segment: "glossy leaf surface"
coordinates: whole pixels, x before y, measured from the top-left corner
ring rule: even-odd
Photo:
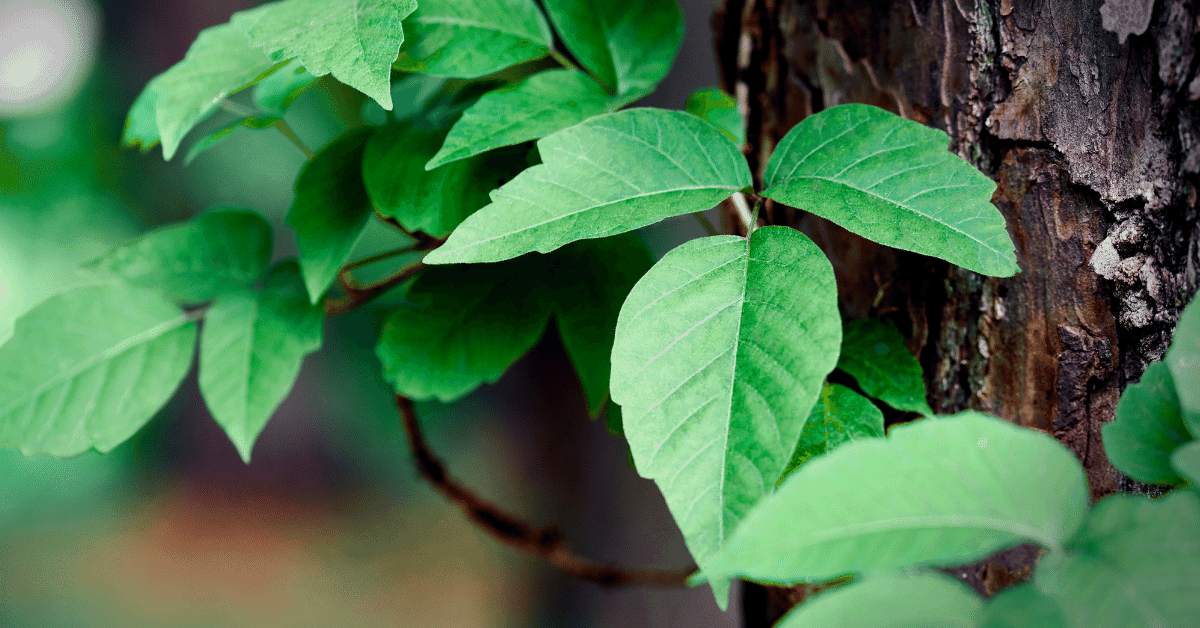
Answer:
[[[1178,447],[1192,439],[1181,416],[1178,398],[1171,374],[1165,363],[1157,362],[1149,366],[1138,383],[1128,386],[1121,396],[1116,412],[1116,418],[1102,427],[1102,440],[1105,452],[1110,461],[1123,473],[1142,482],[1161,484],[1179,484],[1182,480],[1171,466],[1170,455]]]
[[[313,77],[332,74],[334,78],[366,94],[386,109],[392,109],[390,86],[391,63],[396,59],[405,36],[401,21],[416,9],[417,0],[284,0],[259,7],[255,22],[247,24],[244,30],[252,45],[278,62],[296,58]]]
[[[996,184],[961,158],[948,151],[949,137],[942,132],[867,105],[840,105],[807,117],[783,138],[769,161],[764,176],[764,195],[782,203],[817,214],[861,236],[886,245],[940,258],[985,275],[1010,276],[1018,272],[1013,244],[1005,228],[1004,218],[990,202]]]
[[[711,207],[734,192],[752,184],[748,165],[736,146],[715,128],[687,113],[655,109],[634,109],[596,117],[539,140],[538,149],[544,164],[529,168],[491,195],[492,203],[463,222],[444,245],[425,258],[431,264],[500,261],[532,251],[549,252],[571,241],[608,236],[651,224],[664,218]]]
[[[468,109],[450,131],[439,151],[425,166],[430,169],[496,148],[540,138],[579,123],[593,116],[611,111],[613,107],[607,94],[602,87],[582,73],[572,70],[548,70],[531,76],[510,88],[495,90],[484,95]]]
[[[371,129],[356,129],[334,140],[322,149],[302,168],[295,182],[295,198],[287,216],[286,223],[295,229],[304,279],[312,302],[316,303],[333,282],[340,267],[346,262],[372,214],[372,207],[363,183],[362,170],[363,152]]]
[[[1183,628],[1193,626],[1200,615],[1200,595],[1196,594],[1200,573],[1200,498],[1193,491],[1175,491],[1159,500],[1150,500],[1143,496],[1114,495],[1098,503],[1066,553],[1046,555],[1037,564],[1034,583],[1042,592],[1058,601],[1070,628],[1117,628],[1149,626],[1164,628]]]
[[[146,234],[89,263],[89,267],[113,274],[135,284],[158,289],[181,301],[196,303],[211,299],[223,293],[255,284],[266,275],[273,245],[271,226],[257,213],[246,211],[217,211],[203,214],[187,222],[171,225]]]
[[[1174,379],[1183,417],[1190,430],[1192,437],[1200,439],[1200,298],[1194,298],[1184,310],[1176,326],[1171,344],[1164,359]]]
[[[568,48],[586,69],[593,73],[605,86],[619,94],[648,94],[666,74],[679,50],[683,34],[683,17],[675,0],[643,0],[636,2],[606,2],[602,0],[546,0],[545,6],[559,34]]]
[[[836,627],[875,628],[973,628],[984,604],[980,596],[968,587],[947,575],[934,572],[913,574],[873,574],[853,583],[822,593],[798,606],[777,624],[777,628],[825,628]]]
[[[297,263],[289,262],[277,267],[261,290],[247,290],[224,295],[207,311],[200,347],[199,388],[208,408],[248,464],[255,441],[276,409],[291,389],[299,373],[304,356],[321,348],[324,308],[310,303]]]
[[[907,349],[903,337],[891,322],[878,319],[859,319],[845,323],[843,330],[843,342],[838,364],[839,369],[854,377],[863,392],[886,403],[894,409],[932,416],[933,412],[926,403],[926,391],[921,367],[918,361]]]
[[[786,227],[763,227],[748,240],[734,236],[716,236],[694,240],[671,251],[639,281],[622,307],[612,354],[612,398],[621,405],[625,431],[639,474],[656,481],[691,551],[703,570],[749,510],[770,491],[791,455],[824,380],[835,364],[841,331],[833,272],[828,260],[807,237]]]
[[[1087,510],[1088,493],[1084,475],[1073,453],[1048,435],[968,411],[956,416],[893,426],[888,438],[850,442],[802,467],[748,515],[710,567],[712,573],[742,575],[766,582],[822,581],[848,573],[859,573],[921,565],[954,565],[970,563],[1003,548],[1031,541],[1050,548],[1061,547],[1080,525]]]
[[[781,476],[780,481],[811,460],[847,442],[869,438],[883,438],[885,424],[882,412],[866,398],[839,384],[826,384],[822,389],[820,395],[805,424],[795,451]]]
[[[700,118],[722,130],[736,145],[741,146],[745,143],[745,121],[742,115],[738,110],[735,98],[716,87],[698,90],[689,97],[686,103],[686,111]]]
[[[0,348],[0,445],[18,447],[27,455],[73,456],[93,448],[106,453],[132,436],[168,401],[191,366],[197,326],[182,311],[155,291],[124,285],[93,286],[52,297],[17,320],[12,338]]]
[[[397,69],[455,78],[475,78],[496,72],[512,65],[545,56],[549,51],[553,37],[545,18],[533,0],[421,0],[417,9],[404,23],[411,36],[396,64]]]

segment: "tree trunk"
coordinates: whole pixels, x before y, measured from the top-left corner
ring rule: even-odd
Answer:
[[[1115,471],[1104,456],[1099,427],[1112,419],[1120,392],[1164,353],[1180,311],[1199,284],[1200,232],[1196,210],[1200,165],[1200,20],[1193,0],[1113,0],[1102,10],[1100,0],[727,0],[714,19],[723,86],[736,95],[748,121],[748,156],[758,177],[778,140],[805,115],[843,102],[869,103],[947,131],[953,150],[992,176],[999,186],[993,200],[1006,217],[1022,273],[1007,279],[986,278],[935,260],[874,245],[812,215],[768,203],[767,219],[806,231],[833,260],[846,316],[887,316],[896,321],[925,368],[932,408],[944,414],[972,407],[1053,434],[1074,451],[1085,467],[1093,500],[1119,490],[1148,490]],[[1037,552],[1021,548],[955,571],[986,595],[1024,576]],[[802,595],[802,591],[746,586],[746,626],[768,626]]]

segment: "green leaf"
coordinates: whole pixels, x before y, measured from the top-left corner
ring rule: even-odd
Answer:
[[[426,166],[430,169],[496,148],[540,138],[614,109],[607,94],[601,86],[580,72],[558,69],[538,73],[510,87],[489,92],[467,110],[451,130],[442,147]]]
[[[541,139],[537,145],[544,163],[530,168],[492,194],[492,203],[463,222],[445,244],[425,258],[427,263],[438,264],[507,260],[530,251],[549,252],[571,241],[608,236],[651,224],[664,218],[710,207],[752,183],[748,165],[736,146],[713,127],[686,113],[656,109],[634,109],[596,117]]]
[[[411,124],[394,124],[376,129],[368,140],[362,161],[363,181],[369,197],[381,214],[394,217],[409,231],[419,230],[438,237],[447,235],[467,217],[489,203],[488,193],[515,175],[524,164],[524,151],[509,150],[455,162],[427,172],[424,165],[441,145],[446,135],[445,131],[427,130]]]
[[[1105,452],[1110,461],[1123,473],[1142,482],[1161,484],[1177,484],[1183,482],[1171,466],[1170,455],[1177,447],[1191,440],[1180,413],[1178,398],[1170,372],[1164,363],[1158,362],[1149,365],[1138,384],[1129,385],[1121,397],[1116,410],[1115,419],[1102,427],[1102,440]]]
[[[1088,491],[1083,472],[1073,453],[1050,436],[971,411],[955,416],[894,426],[888,438],[854,441],[806,464],[750,513],[709,567],[710,573],[738,575],[773,583],[826,580],[840,575],[923,565],[957,565],[973,562],[1003,548],[1031,541],[1050,548],[1060,547],[1081,524],[1087,509]]]
[[[317,78],[306,70],[299,59],[294,59],[257,83],[254,92],[254,100],[256,105],[265,112],[277,118],[282,118],[289,107]]]
[[[288,394],[297,378],[304,356],[319,349],[322,341],[323,308],[310,304],[296,262],[286,262],[275,269],[262,290],[246,290],[221,296],[207,312],[200,347],[199,388],[208,408],[248,464],[255,441],[276,409]]]
[[[421,0],[418,9],[404,22],[411,36],[396,64],[397,70],[421,72],[439,76],[470,79],[493,73],[515,64],[545,56],[549,51],[553,37],[545,18],[532,0]]]
[[[821,628],[844,627],[867,628],[973,628],[984,604],[980,596],[963,584],[944,574],[924,572],[913,574],[899,574],[885,573],[873,574],[859,581],[821,594],[796,607],[777,624],[777,628]]]
[[[0,446],[17,446],[27,455],[72,456],[93,448],[105,453],[128,439],[166,403],[190,368],[197,327],[185,313],[155,292],[126,285],[106,285],[85,288],[50,298],[17,320],[13,337],[0,348]]]
[[[417,8],[417,0],[283,0],[260,7],[255,21],[247,24],[243,32],[249,36],[251,45],[264,51],[275,61],[297,59],[312,76],[332,74],[334,78],[366,94],[388,110],[392,108],[390,85],[391,64],[397,57],[405,37],[401,22]]]
[[[195,143],[189,149],[185,157],[185,165],[190,163],[201,153],[213,147],[240,129],[245,128],[259,130],[272,127],[278,122],[279,118],[269,118],[247,117],[232,122]]]
[[[866,398],[843,386],[826,384],[822,389],[819,398],[805,424],[798,443],[790,461],[782,473],[778,483],[812,459],[822,455],[847,442],[869,438],[882,438],[884,434],[884,418],[882,412]]]
[[[1200,439],[1188,443],[1176,449],[1171,456],[1172,465],[1179,475],[1190,482],[1193,489],[1200,491]]]
[[[683,17],[675,0],[643,0],[636,2],[606,2],[594,0],[546,0],[545,6],[557,30],[567,47],[585,68],[591,71],[604,85],[620,94],[649,93],[668,72],[678,52],[683,37]]]
[[[1184,310],[1176,326],[1173,339],[1164,359],[1174,379],[1183,417],[1193,437],[1200,438],[1200,298],[1194,298]]]
[[[1064,610],[1068,625],[1074,628],[1115,628],[1151,626],[1159,628],[1182,628],[1194,626],[1200,614],[1200,597],[1197,593],[1200,570],[1200,498],[1192,491],[1175,491],[1156,501],[1141,496],[1117,495],[1106,498],[1097,505],[1066,553],[1053,553],[1042,558],[1036,569],[1034,583],[1044,594],[1056,598]]]
[[[249,211],[228,210],[205,213],[187,222],[171,225],[146,234],[87,264],[92,268],[110,273],[138,285],[160,289],[170,296],[181,301],[195,303],[209,300],[225,292],[253,285],[266,275],[273,243],[271,226],[259,214]]]
[[[989,202],[996,184],[958,156],[948,152],[949,137],[944,133],[868,105],[841,105],[807,117],[783,138],[766,166],[764,195],[778,201],[817,214],[855,233],[885,245],[937,257],[985,275],[1010,276],[1018,272],[1013,245],[1000,212]]]
[[[934,414],[926,401],[926,390],[920,364],[909,352],[902,336],[891,321],[876,319],[859,319],[845,323],[843,330],[843,343],[837,368],[852,376],[867,395],[885,402],[894,409],[930,416]]]
[[[150,81],[134,105],[126,129],[125,144],[139,143],[146,149],[160,136],[165,159],[171,160],[183,138],[192,128],[210,115],[219,102],[231,94],[258,81],[282,65],[249,45],[245,35],[245,28],[264,14],[268,6],[234,14],[229,22],[203,30],[192,44],[184,59]],[[156,133],[151,133],[147,112],[154,106]]]
[[[786,227],[763,227],[748,240],[730,235],[696,239],[671,251],[638,282],[621,309],[612,356],[612,399],[622,406],[625,433],[640,475],[655,480],[702,571],[750,509],[769,492],[790,458],[825,377],[835,365],[841,330],[833,271],[827,259],[806,236]]]
[[[698,90],[688,98],[686,105],[687,112],[700,118],[720,129],[739,147],[745,144],[745,121],[733,97],[717,87]]]
[[[577,372],[587,399],[590,413],[597,417],[607,397],[610,379],[611,357],[618,317],[622,304],[635,284],[654,264],[653,256],[635,233],[628,233],[606,238],[578,242],[567,245],[554,254],[565,272],[559,271],[555,297],[557,326],[565,349]]]
[[[372,214],[371,202],[364,187],[362,173],[363,151],[372,129],[364,128],[351,131],[327,144],[302,168],[295,182],[295,197],[285,223],[295,228],[303,274],[312,304],[318,302],[334,280],[340,267],[345,264]]]
[[[979,628],[1067,628],[1062,609],[1054,599],[1041,594],[1034,585],[1026,583],[1004,589],[990,599],[980,615],[978,623]]]
[[[159,95],[152,80],[143,90],[131,106],[122,134],[122,145],[126,147],[137,148],[144,154],[150,150],[161,141],[156,118]]]
[[[551,307],[537,278],[541,270],[539,255],[502,264],[453,266],[428,269],[422,273],[409,290],[408,299],[414,305],[399,307],[386,319],[375,352],[384,366],[384,376],[400,393],[417,400],[437,399],[450,402],[470,392],[484,382],[494,383],[512,363],[534,346],[543,333],[551,314]]]

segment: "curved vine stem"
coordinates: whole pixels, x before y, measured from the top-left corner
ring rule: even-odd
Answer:
[[[409,445],[421,475],[447,500],[459,506],[476,525],[500,541],[515,548],[537,555],[569,575],[606,587],[633,585],[685,586],[689,576],[697,570],[695,566],[674,570],[632,570],[601,564],[573,553],[566,546],[563,533],[556,527],[536,528],[520,520],[481,498],[449,475],[441,461],[430,451],[416,416],[413,400],[397,393],[394,400],[402,418]]]
[[[385,279],[363,286],[354,285],[350,282],[343,279],[343,275],[339,271],[339,278],[346,296],[338,299],[327,300],[324,314],[328,317],[346,314],[372,301],[388,291],[420,273],[426,267],[421,261],[404,268]]]

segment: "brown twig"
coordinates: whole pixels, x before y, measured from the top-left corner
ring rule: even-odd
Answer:
[[[327,317],[343,315],[365,305],[395,287],[420,273],[426,266],[421,262],[417,262],[380,281],[365,285],[358,285],[339,271],[339,280],[346,295],[338,299],[331,299],[326,302],[325,313]]]
[[[430,451],[416,416],[413,401],[405,396],[397,394],[394,400],[401,415],[411,450],[421,474],[443,497],[459,506],[469,518],[484,530],[502,542],[518,549],[538,555],[561,570],[575,577],[606,587],[631,585],[685,586],[688,577],[698,569],[694,566],[676,570],[630,570],[600,564],[571,552],[566,546],[564,536],[560,530],[554,527],[536,528],[499,509],[476,495],[449,475],[441,461]]]

